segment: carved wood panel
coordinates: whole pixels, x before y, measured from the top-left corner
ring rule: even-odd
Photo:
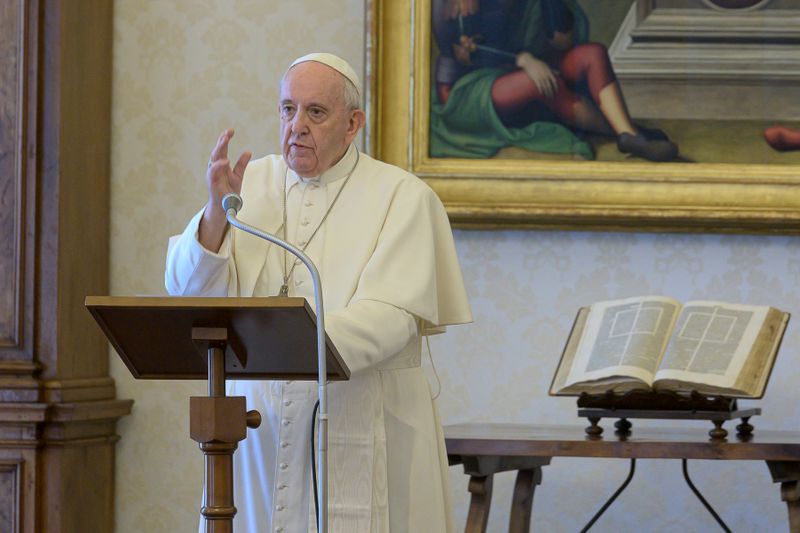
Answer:
[[[0,345],[14,346],[18,343],[19,335],[18,291],[19,287],[20,257],[18,246],[20,238],[20,212],[17,199],[21,189],[21,162],[19,141],[22,137],[21,126],[21,100],[20,96],[22,53],[21,43],[23,34],[20,22],[22,5],[15,0],[0,2],[0,50],[4,51],[0,57]]]
[[[50,1],[38,0],[0,0],[0,532],[37,533],[104,533],[113,530],[113,489],[115,421],[130,412],[130,401],[116,400],[113,381],[108,375],[108,346],[83,307],[85,294],[105,294],[108,282],[108,199],[112,7],[113,0]]]
[[[17,462],[10,463],[4,462],[0,462],[0,531],[11,533],[15,533],[19,531],[20,501],[20,481],[21,463]]]

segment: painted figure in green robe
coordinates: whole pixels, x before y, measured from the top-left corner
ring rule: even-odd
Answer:
[[[619,151],[653,161],[668,161],[677,158],[678,148],[662,131],[635,126],[628,112],[605,46],[588,42],[588,21],[574,0],[433,0],[433,31],[439,50],[435,72],[435,90],[432,95],[430,149],[431,157],[491,157],[505,146],[518,146],[532,151],[571,154],[586,159],[595,158],[591,146],[580,137],[583,131],[616,136]]]

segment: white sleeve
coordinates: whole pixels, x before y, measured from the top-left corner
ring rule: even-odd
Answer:
[[[409,313],[395,306],[374,300],[359,300],[342,309],[325,314],[325,329],[352,373],[359,372],[382,362],[400,352],[418,333],[417,319]]]
[[[236,293],[237,279],[235,265],[231,253],[231,231],[227,231],[219,251],[214,253],[204,248],[197,239],[198,229],[204,210],[200,210],[191,220],[182,234],[170,238],[166,259],[165,284],[167,292],[174,296],[225,296]]]

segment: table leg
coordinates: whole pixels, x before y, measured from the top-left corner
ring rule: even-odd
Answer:
[[[530,529],[531,516],[534,493],[536,485],[540,484],[542,479],[542,473],[540,467],[529,469],[519,469],[517,475],[512,500],[509,528],[509,533],[528,533]]]
[[[492,494],[493,476],[496,473],[518,470],[511,509],[509,533],[528,533],[531,520],[531,510],[535,486],[541,483],[542,477],[541,467],[550,464],[550,457],[464,455],[448,454],[449,465],[463,464],[464,473],[470,476],[468,489],[472,496],[465,529],[465,533],[485,533],[487,526]]]
[[[471,494],[471,500],[465,529],[465,533],[485,533],[487,526],[491,501],[493,482],[493,475],[490,474],[486,476],[472,475],[469,482],[468,489]]]
[[[787,504],[789,524],[789,531],[792,533],[800,533],[800,487],[798,483],[800,480],[800,462],[790,461],[766,461],[774,482],[781,483],[781,499]]]

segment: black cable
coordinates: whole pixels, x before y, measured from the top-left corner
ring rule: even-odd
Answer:
[[[317,480],[315,456],[315,435],[316,417],[319,406],[319,401],[317,401],[313,409],[311,423],[311,444],[310,448],[311,452],[311,458],[313,482],[313,489],[315,513],[317,524],[319,521],[319,510],[318,495]]]

